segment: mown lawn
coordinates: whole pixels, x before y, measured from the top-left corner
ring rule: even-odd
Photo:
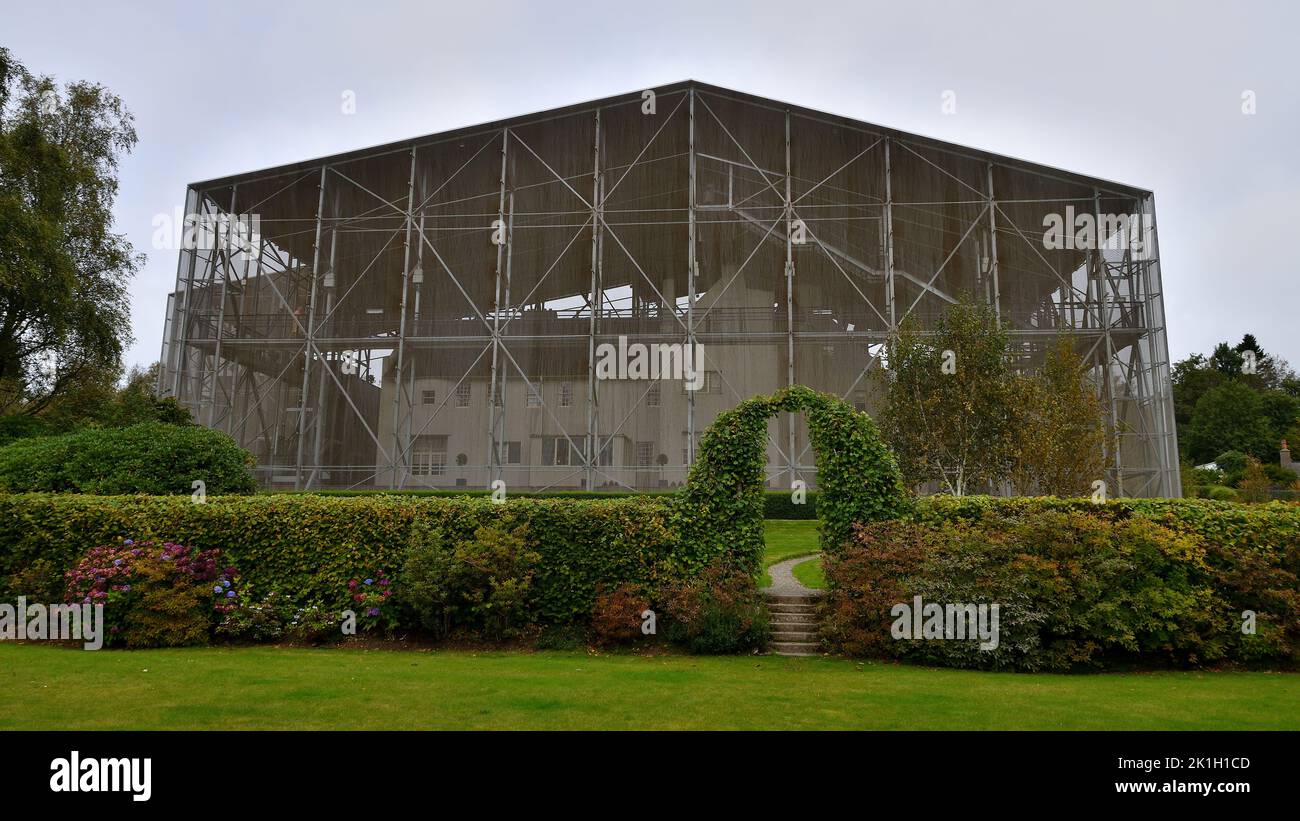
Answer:
[[[796,564],[791,568],[791,572],[795,579],[806,587],[813,589],[823,589],[827,586],[821,557],[818,556]]]
[[[818,553],[820,549],[816,528],[817,520],[764,520],[765,537],[764,568],[786,559],[804,555],[812,555]],[[759,587],[770,586],[771,580],[765,569],[759,581]]]
[[[1043,729],[1300,729],[1300,675],[1259,673],[1165,673],[1074,676],[978,673],[822,658],[590,655],[580,652],[495,652],[277,648],[269,647],[87,652],[58,645],[0,643],[0,729]]]

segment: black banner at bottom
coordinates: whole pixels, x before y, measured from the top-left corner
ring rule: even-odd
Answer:
[[[634,810],[688,791],[742,805],[816,804],[841,791],[880,798],[911,796],[926,803],[960,804],[998,796],[1001,807],[1036,807],[1038,798],[1050,798],[1055,806],[1199,803],[1219,810],[1259,799],[1280,801],[1294,793],[1293,761],[1300,737],[1292,733],[996,733],[992,732],[758,733],[641,733],[163,732],[13,732],[0,734],[0,788],[8,801],[19,799],[55,809],[109,808],[130,813],[203,807],[235,809],[279,794],[296,806],[329,809],[395,807],[435,795],[459,795],[506,804],[544,798],[549,805],[567,790],[574,802],[624,795]]]

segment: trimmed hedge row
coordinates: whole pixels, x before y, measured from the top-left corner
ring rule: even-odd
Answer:
[[[118,429],[90,428],[63,435],[22,439],[0,448],[0,492],[69,492],[99,494],[147,493],[156,494],[191,494],[195,479],[204,482],[206,493],[253,493],[257,486],[249,470],[253,463],[252,457],[224,433],[197,426],[151,422]]]
[[[366,497],[380,495],[445,498],[466,497],[488,497],[493,491],[472,489],[442,489],[380,490],[355,490],[269,491],[265,493],[280,495],[299,495],[303,494],[339,497]],[[764,519],[799,520],[817,519],[817,490],[808,490],[803,504],[796,504],[789,491],[764,491],[763,496]],[[607,500],[616,498],[645,497],[669,498],[677,495],[677,491],[648,491],[642,492],[628,491],[606,492],[580,491],[547,491],[535,492],[521,491],[510,493],[510,498]]]
[[[599,585],[610,588],[626,581],[652,590],[697,573],[715,557],[678,541],[669,526],[666,501],[655,497],[600,500],[512,499],[500,505],[479,497],[431,498],[396,496],[345,498],[305,495],[209,496],[206,504],[195,504],[187,497],[0,494],[0,586],[14,587],[10,579],[40,564],[46,574],[62,574],[91,548],[129,539],[171,541],[203,549],[219,547],[248,583],[263,593],[276,591],[298,605],[347,606],[349,579],[401,574],[413,538],[433,527],[449,541],[472,540],[479,527],[494,524],[511,529],[524,525],[528,547],[540,554],[529,603],[539,622],[560,623],[589,614]]]
[[[1278,503],[1247,506],[1203,500],[1117,500],[1097,505],[1085,499],[965,497],[930,497],[899,520],[866,524],[837,556],[827,557],[827,577],[832,589],[826,605],[824,635],[832,646],[850,654],[908,658],[951,666],[1025,670],[1091,668],[1164,661],[1180,664],[1235,662],[1290,666],[1300,663],[1300,507]],[[932,604],[999,603],[1001,640],[996,650],[980,651],[973,641],[893,640],[891,607],[919,597]],[[1243,632],[1247,611],[1254,613],[1254,632]]]

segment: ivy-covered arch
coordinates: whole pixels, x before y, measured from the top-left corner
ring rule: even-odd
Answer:
[[[763,493],[768,421],[779,412],[805,412],[818,468],[818,527],[822,550],[836,551],[850,538],[854,522],[894,518],[904,513],[910,501],[891,451],[885,446],[871,417],[832,395],[797,384],[769,396],[756,396],[717,416],[703,436],[684,489],[674,501],[673,513],[677,531],[696,557],[705,562],[721,554],[735,568],[756,574],[761,566],[764,544],[763,521]]]

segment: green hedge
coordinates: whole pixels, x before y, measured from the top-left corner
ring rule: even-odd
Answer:
[[[486,497],[492,495],[490,490],[464,489],[354,490],[326,490],[296,491],[286,490],[264,491],[268,494],[289,495],[311,495],[341,497],[364,497],[380,495],[445,498],[466,497]],[[764,519],[811,520],[816,518],[817,490],[808,490],[803,504],[795,504],[790,491],[765,491],[763,495]],[[577,491],[545,491],[535,492],[521,491],[510,493],[510,498],[607,500],[618,498],[640,497],[665,498],[675,495],[677,491],[629,491],[607,492]]]
[[[337,498],[308,495],[209,496],[206,504],[194,504],[188,497],[0,494],[0,586],[15,586],[9,580],[43,559],[51,573],[63,573],[92,547],[119,542],[122,538],[168,540],[202,549],[217,547],[257,591],[278,591],[296,604],[346,605],[349,579],[387,573],[398,583],[416,524],[437,529],[451,542],[473,539],[479,526],[495,523],[511,528],[526,524],[529,547],[540,554],[529,603],[539,622],[558,623],[589,614],[598,584],[610,588],[626,581],[653,589],[699,572],[714,556],[698,554],[678,544],[668,525],[665,502],[654,498],[595,500],[512,499],[501,505],[479,497],[431,498],[392,496]]]
[[[61,436],[45,436],[19,440],[0,448],[0,492],[71,492],[97,494],[149,493],[191,495],[195,480],[203,481],[206,493],[253,493],[257,488],[250,472],[252,457],[224,433],[197,426],[175,425],[154,422],[117,429],[85,429]]]
[[[1300,507],[1280,503],[1244,505],[1203,500],[1117,500],[1097,505],[1085,499],[968,497],[923,499],[903,519],[864,525],[838,557],[827,558],[827,577],[832,589],[826,606],[825,635],[832,645],[851,654],[909,658],[951,666],[1037,670],[1168,662],[1191,665],[1224,662],[1293,666],[1300,661]],[[1002,640],[997,650],[980,651],[973,642],[894,640],[890,635],[892,604],[909,602],[918,594],[929,604],[1000,603]],[[1255,633],[1242,633],[1243,611],[1256,613]]]

